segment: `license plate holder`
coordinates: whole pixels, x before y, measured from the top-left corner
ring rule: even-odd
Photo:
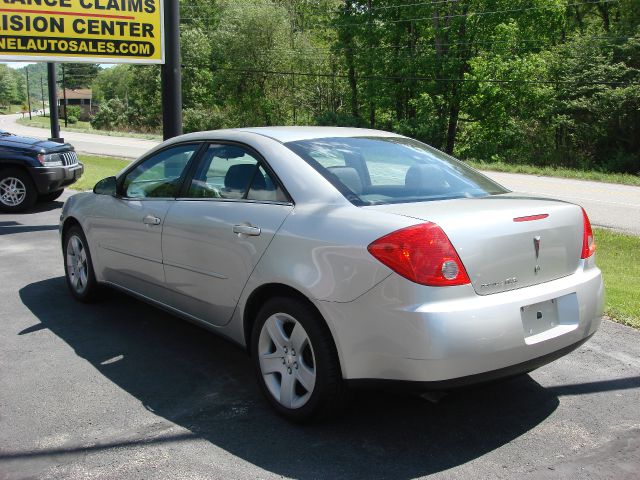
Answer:
[[[524,330],[524,334],[525,338],[537,335],[553,328],[559,324],[558,305],[558,298],[545,301],[521,307],[521,317]]]

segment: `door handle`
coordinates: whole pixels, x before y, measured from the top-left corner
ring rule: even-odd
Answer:
[[[146,215],[143,219],[143,223],[149,225],[160,225],[161,221],[162,220],[158,217],[151,215]]]
[[[242,234],[250,236],[257,236],[261,234],[261,228],[253,226],[249,224],[241,224],[239,225],[233,225],[233,232],[240,235]]]

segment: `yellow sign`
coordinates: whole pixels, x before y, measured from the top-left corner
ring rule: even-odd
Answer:
[[[122,63],[164,63],[164,43],[162,31],[162,0],[0,0],[0,61],[8,60],[62,62]]]

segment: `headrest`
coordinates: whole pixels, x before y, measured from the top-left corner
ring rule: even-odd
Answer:
[[[338,180],[351,190],[354,194],[361,194],[363,190],[363,185],[360,177],[356,169],[352,167],[342,166],[336,166],[332,167],[328,167],[328,170],[338,178]]]
[[[230,166],[226,174],[224,181],[225,188],[235,190],[242,190],[246,189],[253,176],[254,172],[256,173],[254,180],[254,188],[264,189],[266,185],[264,177],[260,171],[256,171],[256,164],[237,164]]]
[[[416,164],[409,168],[405,176],[405,186],[410,189],[415,190],[438,190],[443,188],[446,182],[443,170],[439,166],[431,164]]]

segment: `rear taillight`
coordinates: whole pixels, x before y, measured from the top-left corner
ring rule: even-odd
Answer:
[[[400,275],[416,283],[431,286],[447,286],[469,284],[470,280],[460,259],[449,239],[441,228],[436,224],[428,222],[398,230],[376,240],[368,246],[368,250],[375,258]]]
[[[583,219],[583,240],[581,256],[582,259],[586,259],[595,253],[596,249],[596,245],[595,243],[591,225],[588,217],[586,211],[582,207]]]

